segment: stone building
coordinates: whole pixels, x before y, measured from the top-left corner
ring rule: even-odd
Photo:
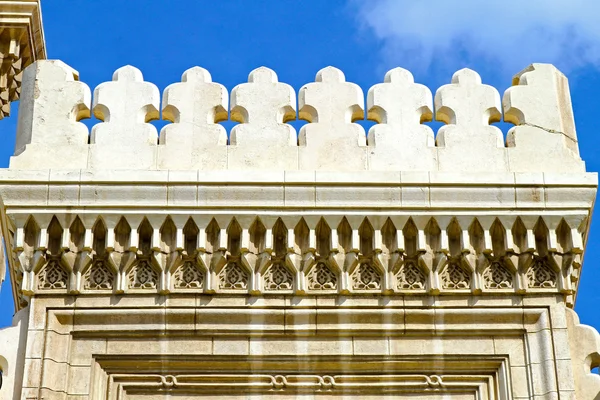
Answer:
[[[567,78],[551,64],[534,64],[517,74],[502,97],[473,70],[460,70],[434,94],[402,68],[393,69],[366,94],[334,67],[324,68],[297,93],[268,68],[260,67],[230,93],[199,66],[191,69],[162,93],[133,66],[122,67],[92,92],[74,69],[59,61],[45,61],[40,49],[38,59],[11,81],[21,85],[16,148],[8,169],[0,169],[0,222],[16,307],[14,326],[0,331],[1,399],[381,399],[575,399],[600,400],[600,377],[591,370],[600,364],[600,337],[594,329],[580,324],[573,310],[597,185],[597,174],[587,172],[579,154]],[[505,142],[501,131],[490,123],[502,120],[514,124]],[[353,121],[366,115],[378,123],[367,132]],[[90,130],[79,121],[92,115],[102,121]],[[435,119],[446,123],[436,134],[423,122]],[[285,122],[298,118],[309,121],[299,132]],[[172,121],[159,132],[148,121],[159,118]],[[228,119],[239,122],[229,133],[218,122]]]

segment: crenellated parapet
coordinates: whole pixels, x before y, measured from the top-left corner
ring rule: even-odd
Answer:
[[[505,91],[502,102],[498,90],[484,83],[475,71],[464,69],[455,73],[450,83],[439,88],[434,97],[428,88],[415,82],[410,72],[397,67],[386,74],[383,82],[370,88],[366,97],[359,86],[347,81],[342,71],[329,66],[318,72],[315,81],[300,88],[298,96],[292,87],[279,81],[274,71],[261,67],[251,72],[247,83],[240,84],[231,91],[231,103],[226,88],[211,80],[210,72],[198,67],[185,71],[181,82],[166,87],[161,100],[157,86],[144,80],[141,72],[130,65],[116,70],[112,81],[99,85],[91,98],[88,86],[74,79],[77,73],[60,61],[39,61],[25,72],[16,152],[10,163],[13,169],[61,169],[222,170],[391,171],[502,172],[585,172],[585,165],[580,158],[567,80],[553,65],[533,64],[515,77],[514,85]],[[102,122],[92,127],[91,132],[79,121],[90,117],[90,111]],[[163,119],[172,122],[159,133],[150,121],[161,118],[160,107]],[[365,119],[365,112],[368,119],[378,123],[367,132],[355,121]],[[504,141],[503,132],[492,123],[501,121],[513,124]],[[237,123],[228,134],[219,123],[228,119]],[[426,123],[434,119],[445,124],[435,133]],[[289,122],[297,119],[308,121],[298,132]],[[54,158],[47,154],[64,154]]]
[[[566,315],[569,338],[569,344],[572,360],[572,364],[574,381],[578,398],[587,398],[595,400],[600,398],[600,375],[592,371],[600,366],[600,335],[597,330],[589,326],[580,323],[578,315],[574,311],[569,310]]]

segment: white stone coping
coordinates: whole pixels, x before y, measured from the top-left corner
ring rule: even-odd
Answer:
[[[190,208],[239,209],[333,209],[337,208],[366,209],[459,209],[589,210],[593,207],[598,183],[598,173],[563,174],[559,173],[462,173],[430,172],[378,172],[372,171],[348,172],[294,171],[128,171],[57,170],[21,171],[3,169],[0,173],[0,192],[8,211],[46,207],[122,207],[184,209]]]

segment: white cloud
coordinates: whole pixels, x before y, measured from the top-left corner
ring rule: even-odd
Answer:
[[[596,0],[373,0],[354,0],[353,4],[359,9],[357,17],[362,26],[372,31],[376,37],[382,41],[384,62],[388,67],[392,64],[422,68],[440,65],[459,68],[467,62],[485,61],[513,74],[533,62],[551,62],[566,71],[590,65],[600,68],[600,1]]]

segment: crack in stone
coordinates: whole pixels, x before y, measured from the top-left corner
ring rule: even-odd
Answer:
[[[550,129],[537,125],[528,123],[524,123],[519,125],[520,126],[528,126],[538,128],[543,130],[549,133],[562,135],[568,139],[575,143],[578,143],[578,141],[574,139],[565,133],[560,131]]]

